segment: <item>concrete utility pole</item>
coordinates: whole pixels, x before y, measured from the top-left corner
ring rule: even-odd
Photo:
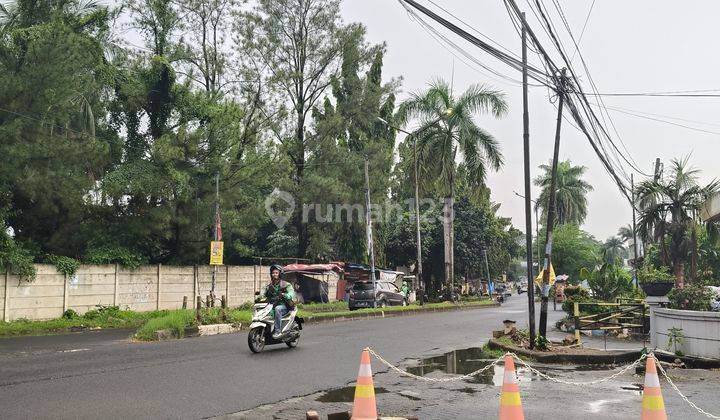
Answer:
[[[531,194],[530,174],[529,135],[528,89],[527,41],[527,34],[525,17],[525,13],[521,13],[522,27],[522,60],[523,64],[522,69],[523,93],[523,135],[524,169],[525,205],[526,227],[526,253],[528,288],[528,307],[529,321],[530,349],[534,348],[536,335],[535,328],[534,283],[533,285],[532,248]]]
[[[366,188],[365,194],[366,210],[366,221],[367,243],[371,266],[371,279],[373,287],[374,297],[376,292],[375,260],[374,257],[374,247],[372,233],[371,211],[369,177],[369,166],[368,157],[365,155],[364,165],[364,169]],[[373,307],[376,307],[376,300],[373,298]]]
[[[554,148],[552,164],[551,181],[548,207],[547,211],[546,238],[546,244],[545,257],[543,265],[543,278],[541,292],[541,308],[539,334],[542,337],[546,337],[547,325],[547,307],[548,303],[550,268],[552,261],[551,257],[552,253],[553,231],[556,208],[557,170],[558,165],[562,114],[565,96],[565,69],[562,68],[557,87],[559,99]]]

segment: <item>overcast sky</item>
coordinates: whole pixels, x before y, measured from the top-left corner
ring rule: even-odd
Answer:
[[[600,92],[649,92],[706,89],[720,89],[720,57],[715,52],[720,33],[717,17],[720,13],[720,1],[700,1],[681,3],[674,1],[644,1],[596,0],[579,49]],[[607,97],[604,102],[608,106],[683,119],[674,122],[717,133],[711,134],[609,111],[630,154],[645,172],[652,172],[653,161],[659,156],[668,167],[670,159],[692,154],[691,163],[703,171],[703,181],[720,176],[718,162],[720,151],[720,98],[665,98]],[[344,20],[362,22],[367,28],[367,38],[374,43],[386,42],[388,46],[384,70],[385,78],[403,76],[401,100],[410,92],[424,89],[429,81],[438,76],[451,80],[454,55],[436,41],[417,23],[412,20],[397,0],[344,0],[342,10]],[[474,83],[486,84],[507,93],[511,112],[499,122],[486,115],[477,120],[500,141],[506,162],[503,171],[489,175],[488,182],[492,190],[492,200],[502,204],[500,214],[513,218],[513,224],[524,231],[524,203],[512,191],[523,192],[522,117],[522,87],[485,72],[481,72],[455,58],[454,91],[459,92]],[[620,226],[631,222],[631,209],[601,165],[586,139],[578,130],[566,124],[563,128],[560,157],[588,167],[586,178],[596,188],[589,196],[589,214],[584,227],[601,241],[614,234]],[[478,30],[508,48],[520,54],[520,40],[511,23],[501,0],[434,0]],[[530,88],[531,155],[533,178],[538,174],[537,165],[551,159],[556,109],[548,100],[546,89]],[[576,39],[578,38],[593,0],[559,0]],[[484,63],[518,80],[519,74],[454,36],[454,41],[462,45]],[[570,55],[572,42],[556,14],[551,14],[563,42]],[[526,3],[518,0],[519,7],[527,13],[529,23],[537,33],[543,31]],[[551,0],[545,0],[546,6],[554,12]],[[580,63],[577,56],[573,63],[578,71]],[[551,45],[547,38],[542,38],[547,48]],[[531,57],[531,62],[539,63],[537,57]],[[426,6],[429,0],[417,0]],[[537,197],[538,192],[534,187],[532,196]]]

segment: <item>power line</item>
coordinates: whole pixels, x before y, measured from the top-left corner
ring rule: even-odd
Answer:
[[[588,23],[595,4],[596,0],[593,0],[589,10],[582,28],[581,33],[578,39],[578,46],[581,42],[584,34]],[[579,46],[573,53],[570,60],[571,62],[572,63],[576,54],[579,50]]]
[[[716,135],[720,135],[720,132],[712,131],[690,126],[649,116],[640,114],[626,110],[618,108],[611,107],[607,107],[608,109],[628,115],[636,117],[659,122],[671,125],[676,126],[695,131]]]
[[[601,97],[606,96],[613,97],[667,97],[690,98],[719,98],[720,94],[705,94],[697,93],[699,94],[681,93],[588,93],[588,95]]]

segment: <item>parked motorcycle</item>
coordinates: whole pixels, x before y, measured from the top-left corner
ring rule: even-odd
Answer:
[[[254,353],[258,353],[262,351],[266,345],[271,345],[285,343],[290,349],[298,346],[300,335],[304,321],[302,317],[296,316],[298,311],[296,306],[283,318],[282,325],[282,335],[277,339],[273,338],[274,326],[274,308],[278,302],[256,302],[254,305],[254,311],[248,335],[248,343],[250,350]]]

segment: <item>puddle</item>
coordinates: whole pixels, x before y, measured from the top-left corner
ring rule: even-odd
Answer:
[[[445,353],[444,355],[427,358],[419,360],[417,366],[407,367],[405,371],[420,376],[424,376],[436,371],[450,374],[463,375],[470,373],[489,365],[495,359],[491,355],[483,352],[481,348],[468,348]],[[499,386],[503,383],[504,368],[501,364],[492,369],[467,380],[468,382]],[[517,367],[518,380],[521,382],[539,380],[542,379],[521,367]]]
[[[480,392],[479,391],[473,388],[467,387],[463,387],[465,388],[456,389],[452,390],[455,391],[460,392],[468,394],[474,394],[478,392]]]
[[[355,393],[355,385],[342,388],[331,390],[326,392],[322,395],[317,398],[316,397],[316,401],[326,403],[349,402],[353,402]],[[387,389],[380,387],[375,387],[375,394],[388,393]]]

